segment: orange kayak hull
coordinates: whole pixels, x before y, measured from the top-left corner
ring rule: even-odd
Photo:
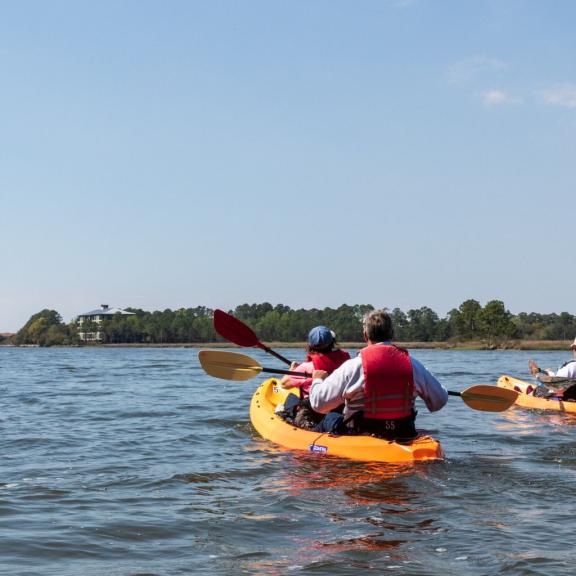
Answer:
[[[286,422],[274,412],[276,407],[284,402],[289,392],[280,387],[276,379],[272,378],[263,382],[253,395],[250,408],[250,416],[253,426],[262,437],[284,448],[340,457],[360,461],[385,462],[395,463],[434,460],[442,459],[444,455],[440,443],[430,436],[420,436],[408,443],[402,443],[361,435],[356,436],[348,435],[338,436],[304,430]]]

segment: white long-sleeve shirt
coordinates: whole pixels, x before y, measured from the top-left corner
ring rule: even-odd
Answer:
[[[566,363],[562,366],[555,372],[551,370],[544,370],[549,376],[553,376],[560,377],[568,379],[576,379],[576,360],[573,360]]]
[[[343,364],[324,380],[320,379],[314,379],[309,392],[311,406],[316,412],[327,413],[335,409],[344,402],[345,406],[343,415],[345,419],[364,407],[364,374],[361,356],[357,356]],[[423,399],[429,411],[433,412],[442,408],[448,402],[448,392],[432,374],[417,360],[411,356],[415,391],[415,395]]]

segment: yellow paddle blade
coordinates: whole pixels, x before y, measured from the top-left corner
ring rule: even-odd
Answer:
[[[221,351],[201,350],[198,354],[199,360],[202,367],[209,375],[214,377],[228,380],[243,381],[251,379],[259,375],[262,371],[262,367],[253,359],[243,354]]]
[[[513,390],[506,389],[491,385],[476,385],[468,388],[460,393],[462,400],[471,408],[482,411],[497,412],[505,411],[513,405],[519,393]]]

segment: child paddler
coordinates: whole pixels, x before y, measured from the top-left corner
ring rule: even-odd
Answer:
[[[309,331],[306,349],[307,355],[303,363],[292,363],[290,368],[292,371],[305,372],[311,374],[316,370],[321,370],[330,374],[345,362],[350,359],[350,355],[345,351],[338,348],[335,333],[324,325],[314,327]],[[312,383],[312,377],[285,376],[280,381],[280,385],[286,389],[297,389],[299,393],[297,398],[293,398],[285,404],[286,417],[292,419],[295,425],[304,428],[311,428],[320,421],[322,415],[316,413],[312,410],[308,399],[310,387]]]

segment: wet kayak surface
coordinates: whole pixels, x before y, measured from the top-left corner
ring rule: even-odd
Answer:
[[[196,349],[28,349],[0,348],[1,429],[0,526],[0,565],[5,574],[101,575],[172,574],[337,574],[476,575],[523,574],[564,575],[572,572],[573,499],[576,468],[575,415],[514,409],[500,414],[474,411],[454,396],[442,411],[430,415],[419,401],[418,427],[441,441],[445,460],[410,464],[365,463],[283,450],[258,436],[249,420],[250,397],[264,377],[245,382],[230,382],[207,377],[199,366]],[[529,381],[527,358],[537,358],[540,365],[555,367],[570,357],[568,352],[473,351],[417,350],[413,352],[448,389],[461,391],[474,384],[494,383],[501,374],[509,374]],[[262,351],[233,349],[253,355],[263,366],[285,367]],[[283,355],[300,361],[302,350],[283,349]]]

